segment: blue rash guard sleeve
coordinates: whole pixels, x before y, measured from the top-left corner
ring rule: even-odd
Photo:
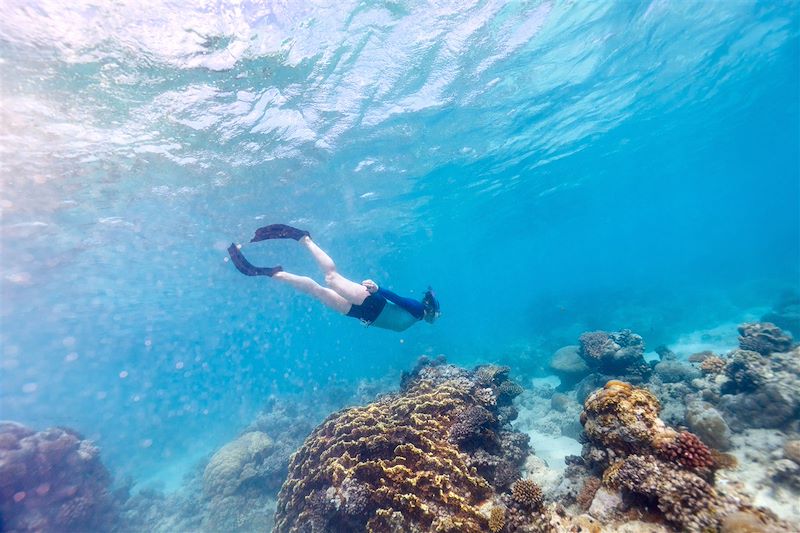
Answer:
[[[414,300],[410,298],[402,297],[392,292],[380,287],[376,294],[383,296],[387,300],[395,304],[406,311],[419,321],[424,317],[424,305],[419,301]]]

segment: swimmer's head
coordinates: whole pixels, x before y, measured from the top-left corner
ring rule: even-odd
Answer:
[[[424,320],[432,324],[436,319],[438,319],[441,313],[439,303],[435,296],[435,294],[431,287],[428,287],[427,291],[426,291],[422,300],[422,303],[424,307]]]

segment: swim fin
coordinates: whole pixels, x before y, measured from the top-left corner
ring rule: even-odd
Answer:
[[[269,267],[257,267],[251,264],[243,255],[235,243],[232,243],[227,250],[235,267],[242,273],[248,276],[256,276],[263,275],[271,277],[276,273],[284,270],[281,266]]]
[[[273,224],[257,229],[254,236],[250,242],[256,242],[269,239],[290,239],[299,240],[305,236],[310,236],[309,232],[295,228],[294,227],[282,224]]]

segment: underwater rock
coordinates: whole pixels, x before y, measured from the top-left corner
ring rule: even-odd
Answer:
[[[720,388],[722,395],[717,406],[734,429],[751,427],[788,429],[789,425],[795,423],[800,413],[800,347],[788,352],[776,352],[767,357],[753,351],[735,350],[726,368],[725,374],[728,379]]]
[[[581,380],[575,387],[576,395],[576,399],[578,403],[583,404],[590,394],[599,388],[602,388],[606,383],[614,378],[608,375],[593,373]]]
[[[637,383],[647,380],[652,370],[643,358],[644,350],[644,343],[642,337],[629,330],[625,329],[620,331],[610,333],[603,331],[588,332],[581,335],[579,340],[580,346],[579,355],[593,371],[616,377],[624,377],[632,382]]]
[[[400,392],[384,396],[369,405],[350,408],[333,414],[314,430],[292,459],[288,476],[281,490],[276,515],[276,532],[415,531],[486,531],[489,526],[489,509],[481,505],[488,501],[505,508],[504,523],[524,523],[532,519],[506,492],[507,501],[502,501],[500,495],[519,475],[521,466],[528,452],[527,436],[498,423],[496,413],[499,405],[518,391],[519,386],[511,382],[505,367],[483,366],[471,372],[440,362],[426,361],[411,373],[404,375]],[[488,388],[496,398],[494,406],[485,400]],[[483,410],[493,416],[487,419]]]
[[[98,448],[71,429],[58,427],[37,432],[15,422],[1,422],[0,427],[0,518],[3,531],[26,532],[93,531],[108,530],[117,518],[117,510],[109,491],[110,475],[100,460]]]
[[[697,370],[688,365],[685,365],[676,360],[670,359],[664,359],[655,365],[654,370],[659,379],[665,383],[674,383],[687,382],[699,376]]]
[[[584,460],[597,471],[602,471],[603,484],[606,488],[622,490],[632,503],[645,507],[652,502],[667,521],[674,526],[686,531],[715,530],[725,515],[749,507],[745,502],[721,493],[714,487],[714,474],[717,467],[713,452],[694,434],[669,428],[659,417],[660,404],[651,392],[620,381],[613,381],[587,398],[581,418],[585,430]]]
[[[569,390],[579,381],[592,372],[579,353],[580,347],[575,345],[570,345],[561,348],[555,352],[550,361],[549,368],[562,381],[559,386],[559,390]]]
[[[775,482],[786,485],[795,491],[800,491],[800,464],[788,459],[780,459],[773,462],[769,468],[768,474]]]
[[[285,474],[285,456],[282,451],[266,433],[258,431],[249,431],[224,446],[214,454],[203,472],[202,487],[202,497],[205,503],[205,510],[202,522],[204,529],[211,531],[228,531],[257,528],[266,521],[264,508],[268,506],[281,484]]]
[[[253,483],[254,479],[263,478],[264,460],[269,457],[273,445],[272,440],[263,432],[248,432],[224,446],[214,454],[205,469],[203,479],[203,490],[205,495],[211,499],[229,496],[236,493],[244,484]]]
[[[739,337],[739,345],[742,350],[748,350],[756,352],[762,355],[768,355],[775,352],[785,352],[791,349],[792,345],[792,337],[773,324],[768,322],[760,323],[747,323],[743,324],[738,327]]]
[[[800,440],[788,440],[784,443],[783,450],[784,456],[789,459],[800,465]]]
[[[610,490],[599,485],[600,481],[597,479],[598,486],[595,490],[588,508],[588,513],[595,518],[602,522],[607,522],[611,521],[618,515],[623,503],[621,495],[616,491]],[[598,478],[589,478],[593,480]]]
[[[725,368],[725,373],[729,381],[722,390],[722,394],[727,394],[754,391],[766,383],[772,380],[773,376],[770,366],[769,360],[757,352],[749,350],[743,350],[739,349],[731,353],[731,357],[729,362]]]
[[[697,400],[687,404],[686,417],[686,421],[689,429],[700,437],[704,442],[721,451],[726,451],[730,449],[731,445],[731,433],[728,425],[720,413],[713,406],[706,402]]]

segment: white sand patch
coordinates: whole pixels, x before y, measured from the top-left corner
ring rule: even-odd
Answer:
[[[741,484],[745,492],[752,496],[754,505],[766,507],[788,522],[796,524],[800,524],[800,495],[787,487],[774,482],[769,476],[767,471],[773,461],[783,456],[782,447],[786,437],[780,430],[766,429],[750,429],[732,437],[733,447],[731,452],[740,463],[737,469],[720,471],[718,475],[718,485],[723,487],[727,484]]]
[[[685,359],[692,354],[706,351],[710,351],[719,354],[724,354],[738,347],[738,336],[737,327],[739,323],[730,322],[710,329],[696,331],[682,335],[675,341],[669,344],[669,348],[682,359]]]
[[[549,468],[562,474],[566,467],[564,458],[569,455],[580,455],[582,446],[577,440],[564,436],[555,436],[539,432],[535,430],[529,430],[525,432],[530,436],[530,443],[534,451],[536,456],[544,460]]]

